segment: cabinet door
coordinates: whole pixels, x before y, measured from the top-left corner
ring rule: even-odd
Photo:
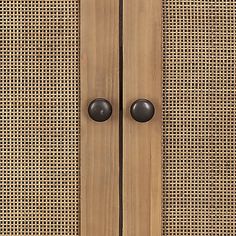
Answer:
[[[119,204],[118,187],[118,119],[117,111],[118,103],[118,4],[116,0],[105,0],[101,1],[89,0],[30,0],[14,1],[4,0],[0,3],[1,35],[0,40],[1,56],[0,103],[0,235],[62,235],[105,236],[118,235],[118,212]],[[114,108],[112,118],[108,121],[99,125],[91,120],[87,115],[87,107],[90,100],[98,97],[103,97],[111,101]]]
[[[236,131],[235,116],[236,112],[235,69],[236,2],[232,0],[227,1],[183,0],[130,0],[124,2],[124,97],[125,101],[124,132],[124,232],[125,236],[141,236],[145,235],[156,236],[190,236],[213,236],[228,235],[232,236],[236,234],[236,179],[235,175],[236,167],[235,135]],[[146,98],[153,102],[156,108],[156,113],[153,119],[147,123],[138,123],[131,119],[129,112],[129,108],[134,100],[139,98]]]
[[[161,234],[161,170],[161,138],[162,116],[162,73],[161,38],[162,27],[161,20],[162,9],[161,6],[161,0],[129,0],[124,2],[124,33],[124,97],[124,172],[123,176],[124,214],[124,236],[160,236]],[[155,115],[149,122],[145,123],[136,122],[130,115],[130,108],[133,102],[139,99],[147,99],[152,102],[155,107]]]
[[[119,1],[115,0],[82,0],[82,17],[81,44],[82,48],[81,59],[81,68],[82,72],[81,81],[82,88],[81,92],[82,96],[81,111],[82,122],[81,149],[82,194],[81,197],[82,222],[81,223],[83,236],[119,236],[119,113],[118,115],[119,107]],[[112,105],[112,115],[110,119],[104,122],[96,122],[89,118],[87,114],[88,104],[96,98],[106,98]]]

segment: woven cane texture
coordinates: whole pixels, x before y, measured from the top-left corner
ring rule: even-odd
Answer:
[[[230,0],[163,0],[163,52],[164,56],[163,83],[163,236],[236,236],[236,140],[236,86],[235,82],[236,68],[236,1]]]
[[[0,5],[0,24],[1,28],[0,45],[1,51],[0,76],[0,235],[80,235],[80,161],[79,138],[80,132],[79,125],[80,121],[79,108],[79,10],[79,0],[1,0]]]

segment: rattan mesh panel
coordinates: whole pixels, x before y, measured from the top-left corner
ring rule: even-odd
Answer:
[[[163,91],[163,236],[181,236],[185,235],[204,236],[230,236],[236,236],[236,138],[236,86],[235,82],[236,66],[236,1],[230,0],[163,0]]]
[[[1,34],[0,38],[1,56],[0,71],[1,75],[0,84],[0,195],[0,235],[79,235],[80,220],[79,215],[80,198],[79,129],[79,22],[79,0],[2,0],[0,4],[0,16]]]

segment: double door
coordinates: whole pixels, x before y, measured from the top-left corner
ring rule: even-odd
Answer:
[[[161,235],[161,177],[162,173],[161,152],[162,98],[162,1],[127,1],[107,0],[98,2],[94,1],[82,1],[82,16],[81,20],[82,26],[81,36],[82,48],[81,54],[82,114],[81,158],[82,162],[82,235],[135,235]],[[113,112],[110,118],[104,122],[95,122],[89,116],[87,112],[89,104],[93,103],[95,98],[104,98],[112,104]]]
[[[236,105],[235,82],[235,67],[236,3],[231,0],[71,0],[4,0],[0,2],[1,46],[0,113],[0,235],[59,235],[104,236],[236,236],[236,216],[235,139],[236,129],[235,119]]]

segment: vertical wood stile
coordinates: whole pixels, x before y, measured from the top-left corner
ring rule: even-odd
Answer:
[[[81,87],[82,99],[81,108],[82,130],[81,138],[82,180],[82,194],[81,198],[82,210],[82,230],[81,235],[86,236],[118,236],[119,230],[119,137],[118,130],[119,126],[118,111],[119,75],[118,71],[119,65],[119,46],[119,1],[115,0],[104,0],[100,1],[94,0],[82,0],[81,9],[81,21],[82,25],[81,36]],[[97,97],[101,98],[105,98],[111,102],[113,106],[113,113],[111,119],[103,123],[97,123],[93,121],[88,117],[87,112],[88,103]]]
[[[124,70],[124,119],[124,169],[123,180],[124,184],[123,188],[124,194],[124,236],[161,236],[161,196],[162,188],[161,184],[162,170],[161,149],[162,109],[162,8],[162,0],[125,0],[124,3],[124,64],[123,70]],[[132,102],[140,98],[146,98],[154,103],[156,110],[154,118],[147,123],[139,123],[132,119],[129,112]]]

